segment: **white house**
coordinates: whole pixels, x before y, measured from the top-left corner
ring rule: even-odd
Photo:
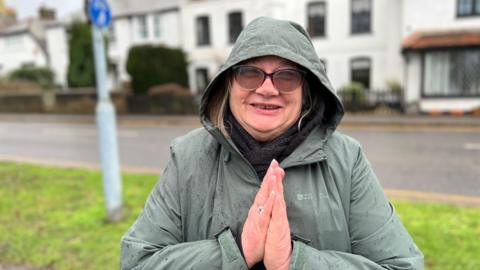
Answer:
[[[23,67],[48,67],[53,71],[55,84],[65,87],[67,86],[66,76],[68,65],[68,27],[71,22],[70,19],[76,18],[83,19],[82,15],[76,14],[67,19],[59,21],[55,19],[55,14],[54,10],[42,6],[39,9],[39,18],[30,18],[17,22],[13,21],[11,25],[0,30],[0,74],[7,75],[13,70]]]
[[[374,0],[334,0],[314,1],[302,0],[294,1],[282,0],[259,1],[249,0],[227,1],[213,1],[187,1],[182,8],[182,21],[184,38],[184,47],[189,54],[190,65],[189,69],[190,81],[193,92],[204,88],[205,78],[211,78],[223,62],[231,49],[232,44],[241,29],[252,20],[259,16],[267,16],[295,21],[303,26],[309,31],[319,56],[326,66],[329,77],[337,88],[348,84],[353,80],[362,82],[368,89],[384,89],[387,80],[402,81],[401,32],[400,1]]]
[[[480,8],[480,1],[476,0],[338,0],[266,0],[262,1],[246,0],[229,1],[213,0],[207,1],[184,1],[181,8],[184,43],[184,48],[188,52],[190,63],[189,68],[190,86],[194,93],[202,90],[224,61],[238,32],[250,21],[259,16],[267,16],[295,21],[303,26],[309,31],[319,56],[326,66],[328,74],[334,86],[338,88],[355,81],[360,82],[371,91],[385,90],[390,82],[398,82],[405,90],[404,98],[407,105],[413,105],[420,111],[428,112],[455,111],[470,111],[480,107],[480,58],[479,54]],[[421,45],[424,41],[437,38],[450,38],[449,42],[432,45]]]
[[[462,113],[480,109],[480,1],[476,0],[404,0],[402,12],[403,24],[402,35],[403,43],[405,78],[405,98],[407,103],[416,104],[421,111],[433,113],[442,113],[446,111],[463,114]]]
[[[44,40],[37,34],[43,30],[41,30],[43,22],[32,19],[28,19],[3,29],[0,32],[0,74],[3,76],[7,75],[14,70],[22,67],[35,66],[39,67],[48,65],[49,59]]]

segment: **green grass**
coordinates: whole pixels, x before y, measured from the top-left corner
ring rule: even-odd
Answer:
[[[22,164],[0,162],[0,264],[16,264],[58,269],[119,269],[119,242],[121,237],[134,221],[140,212],[148,194],[157,180],[157,175],[123,174],[123,183],[125,220],[119,223],[111,224],[105,221],[105,214],[101,176],[99,172],[76,169],[64,169]],[[394,201],[396,208],[407,228],[426,257],[426,269],[439,270],[480,270],[480,209],[404,201]]]
[[[424,203],[415,203],[404,201],[393,201],[399,215],[411,235],[424,254],[425,258],[425,268],[435,270],[476,270],[480,269],[480,208],[466,207],[462,207],[442,204]]]
[[[108,223],[105,218],[106,214],[103,197],[103,186],[101,174],[95,171],[72,169],[62,169],[30,165],[0,162],[0,263],[17,264],[44,267],[51,267],[55,269],[119,269],[119,245],[121,237],[134,221],[140,212],[148,194],[154,185],[158,177],[154,175],[124,174],[123,179],[124,207],[125,220],[115,224]]]

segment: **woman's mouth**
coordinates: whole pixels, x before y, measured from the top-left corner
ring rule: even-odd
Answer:
[[[274,104],[268,104],[252,103],[254,104],[250,104],[257,109],[264,110],[276,110],[281,108],[282,107]]]

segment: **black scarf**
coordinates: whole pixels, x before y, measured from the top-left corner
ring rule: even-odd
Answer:
[[[315,114],[310,117],[303,120],[300,126],[298,121],[294,124],[285,132],[281,135],[268,142],[260,142],[254,139],[238,122],[229,110],[226,117],[225,124],[234,143],[242,154],[250,163],[254,168],[260,180],[262,181],[270,164],[273,159],[276,159],[279,163],[292,153],[305,139],[314,127],[322,123],[324,107],[322,106],[318,106]]]

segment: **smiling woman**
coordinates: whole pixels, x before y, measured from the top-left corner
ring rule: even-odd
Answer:
[[[328,79],[306,31],[296,23],[268,18],[258,18],[251,22],[240,34],[225,64],[205,90],[201,100],[200,115],[203,127],[175,140],[172,144],[170,160],[161,178],[149,197],[142,214],[122,239],[122,269],[393,269],[423,269],[423,256],[389,204],[359,144],[351,138],[335,131],[344,113],[343,107]]]

